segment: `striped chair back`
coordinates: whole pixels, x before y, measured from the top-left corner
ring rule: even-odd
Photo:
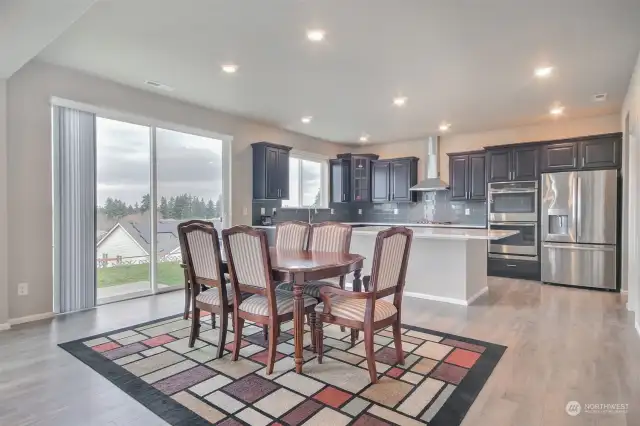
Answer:
[[[309,242],[309,251],[349,253],[352,230],[352,226],[334,222],[323,222],[325,223],[313,224],[311,227]]]
[[[231,281],[234,287],[236,295],[245,292],[265,294],[269,291],[273,291],[273,283],[271,277],[271,269],[267,237],[265,231],[245,226],[236,226],[222,231],[223,241],[228,262]]]
[[[371,272],[371,284],[374,292],[380,292],[380,297],[388,295],[394,292],[390,289],[395,289],[396,294],[402,292],[406,273],[406,267],[408,260],[413,235],[413,231],[404,227],[394,227],[378,233],[375,246],[373,262]]]
[[[276,232],[275,245],[278,250],[306,250],[307,248],[310,225],[307,223],[299,221],[288,221],[286,222],[278,223],[276,226]]]
[[[221,258],[218,234],[212,223],[204,221],[189,221],[178,225],[178,231],[182,254],[183,259],[192,282],[206,285],[210,287],[220,284],[221,270]]]

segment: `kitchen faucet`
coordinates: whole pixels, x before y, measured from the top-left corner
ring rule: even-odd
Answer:
[[[317,207],[315,204],[311,206],[308,206],[308,223],[311,224],[312,222],[312,210],[314,210],[314,215],[317,215]]]

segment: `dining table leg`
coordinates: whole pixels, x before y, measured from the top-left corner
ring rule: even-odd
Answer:
[[[356,292],[361,292],[362,290],[361,269],[356,269],[354,272],[354,280],[352,285],[353,287],[353,291]],[[359,337],[359,330],[355,330],[356,339],[360,338]]]
[[[295,368],[297,373],[302,373],[303,355],[304,325],[304,307],[303,294],[304,274],[300,273],[294,274],[293,287],[294,304],[293,319],[293,324],[295,352]]]

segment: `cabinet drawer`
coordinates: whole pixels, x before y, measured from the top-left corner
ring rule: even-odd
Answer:
[[[514,259],[493,258],[489,256],[487,266],[487,274],[491,276],[499,276],[503,277],[536,280],[540,279],[540,261],[533,261]]]

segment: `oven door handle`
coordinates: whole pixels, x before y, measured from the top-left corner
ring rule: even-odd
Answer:
[[[513,190],[501,190],[489,189],[488,193],[493,194],[510,194],[531,193],[536,193],[538,189],[533,189]]]
[[[498,225],[517,226],[532,226],[537,227],[537,222],[490,222],[488,227],[491,227],[491,225]]]

